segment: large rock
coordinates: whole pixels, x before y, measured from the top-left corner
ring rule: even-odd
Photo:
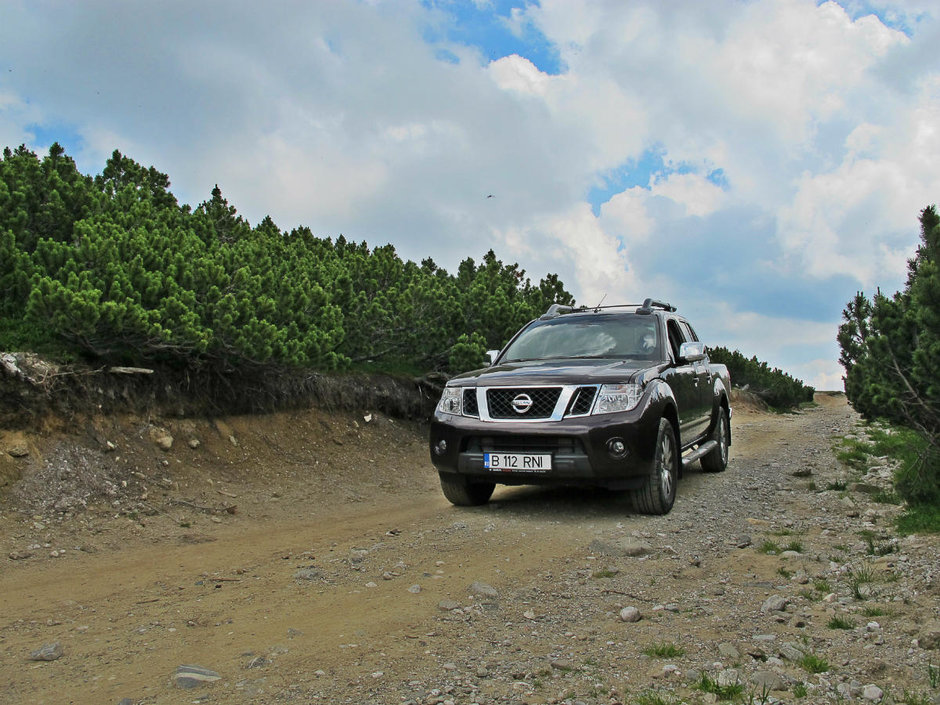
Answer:
[[[54,642],[55,643],[45,644],[40,648],[32,652],[31,653],[29,659],[33,661],[55,661],[62,657],[64,652],[60,643]]]
[[[193,689],[198,687],[221,679],[220,674],[204,667],[193,665],[179,665],[174,675],[174,681],[176,686],[182,689]]]
[[[493,587],[480,581],[475,581],[468,586],[468,591],[470,594],[492,599],[498,597],[498,591]]]
[[[162,451],[168,451],[172,448],[174,441],[173,436],[165,429],[157,427],[151,427],[149,431],[150,438]]]
[[[928,650],[935,650],[940,649],[940,621],[934,620],[926,624],[920,631],[918,635],[918,643],[921,648]]]
[[[761,612],[765,614],[778,611],[784,611],[789,603],[789,599],[780,595],[772,595],[761,605]]]
[[[780,675],[771,671],[756,671],[750,678],[750,682],[759,689],[765,689],[768,691],[781,691],[786,690],[786,684]]]
[[[619,614],[621,621],[629,623],[634,623],[640,621],[641,617],[641,612],[635,607],[629,606],[622,609]]]

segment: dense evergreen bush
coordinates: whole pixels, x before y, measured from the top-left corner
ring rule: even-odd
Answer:
[[[723,347],[710,347],[708,351],[710,360],[727,366],[734,386],[746,388],[760,397],[770,406],[776,409],[788,409],[813,400],[815,389],[777,368],[770,368],[766,362],[759,361],[756,356],[748,358],[738,351],[731,351]]]
[[[888,298],[878,290],[871,301],[860,291],[844,310],[838,338],[841,349],[840,361],[846,369],[845,385],[847,396],[855,408],[868,419],[882,418],[914,430],[925,442],[923,450],[911,461],[905,462],[896,481],[897,490],[911,503],[931,503],[940,499],[940,219],[933,205],[920,212],[921,243],[908,265],[908,277],[904,289]]]
[[[519,327],[555,302],[571,304],[574,300],[554,274],[534,285],[515,264],[505,265],[490,250],[479,265],[467,258],[453,276],[428,259],[420,264],[400,259],[392,245],[372,248],[363,243],[317,238],[305,227],[283,233],[269,217],[253,228],[214,187],[210,199],[194,209],[176,202],[167,175],[141,165],[115,151],[101,174],[93,178],[81,174],[57,143],[42,160],[24,147],[3,150],[0,174],[0,350],[33,349],[62,357],[83,356],[107,363],[159,361],[180,366],[228,370],[269,365],[299,366],[328,371],[363,362],[421,370],[459,371],[482,360],[485,349],[499,347]]]

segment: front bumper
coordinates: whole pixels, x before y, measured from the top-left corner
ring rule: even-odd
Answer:
[[[559,484],[600,486],[615,489],[637,488],[651,472],[661,409],[646,397],[638,407],[628,412],[596,415],[535,423],[497,422],[436,412],[431,424],[429,446],[431,460],[439,472],[461,475],[476,481],[506,484]],[[484,467],[485,452],[551,453],[551,470],[542,472],[494,471]],[[609,441],[618,439],[624,443],[626,453],[616,458],[609,448]]]

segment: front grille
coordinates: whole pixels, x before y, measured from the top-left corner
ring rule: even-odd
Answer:
[[[466,441],[466,452],[500,452],[507,453],[511,452],[530,453],[558,453],[566,455],[584,455],[584,449],[579,439],[570,437],[555,436],[506,435],[508,436],[489,436],[469,437]]]
[[[567,416],[574,416],[585,415],[590,413],[597,391],[597,386],[588,386],[584,387],[579,387],[572,396],[566,415]]]
[[[561,387],[551,387],[549,388],[491,388],[487,390],[487,403],[490,417],[496,419],[534,419],[547,418],[551,416],[561,392]],[[527,400],[531,400],[531,406],[523,412],[517,411],[513,405],[513,401],[517,401],[517,407]]]
[[[475,388],[468,388],[463,391],[463,411],[464,415],[468,416],[479,417],[479,412]]]

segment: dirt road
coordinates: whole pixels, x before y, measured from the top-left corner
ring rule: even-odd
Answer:
[[[832,438],[850,432],[856,419],[841,397],[822,397],[821,407],[793,416],[736,410],[731,467],[721,475],[686,474],[673,512],[663,518],[635,515],[625,496],[599,492],[502,488],[488,507],[460,510],[445,503],[427,458],[422,428],[375,415],[331,416],[317,411],[210,423],[163,423],[175,442],[165,451],[143,419],[97,420],[86,434],[112,444],[88,456],[65,451],[65,438],[25,437],[35,464],[62,457],[92,473],[96,465],[117,488],[114,502],[54,510],[25,473],[17,505],[8,500],[0,517],[4,549],[0,562],[0,703],[376,702],[380,703],[631,702],[653,691],[695,702],[710,696],[694,687],[703,673],[741,684],[741,691],[814,702],[874,684],[882,691],[936,693],[930,678],[939,653],[910,645],[938,615],[937,541],[930,538],[893,539],[888,521],[895,507],[871,504],[868,495],[846,491],[847,472],[831,457]],[[173,679],[181,665],[197,665],[220,676],[188,691]],[[822,674],[811,674],[785,643],[828,662]],[[28,660],[32,651],[57,642],[63,655],[52,661]],[[861,565],[869,571],[865,596],[852,598]],[[844,615],[847,628],[829,628],[834,615]],[[29,516],[15,509],[33,501]]]

